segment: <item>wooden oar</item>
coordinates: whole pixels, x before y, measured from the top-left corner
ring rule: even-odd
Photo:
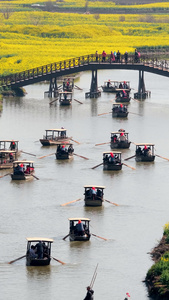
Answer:
[[[42,156],[37,159],[41,159],[55,154],[56,153],[52,153],[44,156]]]
[[[64,241],[70,234],[70,233],[66,235],[63,239]]]
[[[108,240],[108,239],[101,237],[92,233],[93,236],[97,237],[106,241]]]
[[[51,258],[52,258],[58,262],[62,264],[67,264],[62,261],[55,258],[51,256]]]
[[[79,199],[68,202],[61,205],[61,206],[65,206],[72,203],[82,200],[81,199],[80,197]]]
[[[95,144],[95,146],[104,145],[105,144],[109,144],[111,142],[104,142],[106,143]]]
[[[104,199],[104,201],[105,201],[112,204],[116,206],[119,206],[119,204],[112,202],[108,200]]]
[[[93,287],[97,274],[98,262],[94,272],[90,285],[90,288],[94,288]]]
[[[89,160],[89,158],[79,155],[75,153],[73,153],[73,155],[83,158],[87,160]]]
[[[25,152],[21,150],[21,152],[32,156],[37,156],[34,154],[30,154],[32,153]]]
[[[81,104],[84,104],[82,102],[76,99],[74,99],[75,101]]]
[[[2,178],[6,176],[11,175],[11,173],[7,173],[7,174],[0,176],[0,178]]]
[[[136,145],[136,143],[134,142],[129,141],[133,144]]]
[[[74,85],[77,89],[82,90],[84,90],[76,85]]]
[[[155,156],[159,157],[168,161],[169,161],[169,159],[162,156],[156,154]]]
[[[109,113],[103,113],[97,115],[99,116],[112,113],[113,112],[107,112]]]
[[[130,157],[124,159],[125,161],[130,159],[136,156],[137,155],[134,155]]]
[[[27,256],[25,255],[23,256],[22,256],[16,259],[9,262],[7,263],[10,264],[11,264]]]
[[[140,101],[131,97],[131,99],[137,102],[141,102]]]
[[[40,179],[33,174],[29,174],[32,176],[36,179],[38,180]]]
[[[50,105],[59,99],[57,98],[53,100],[48,104]]]
[[[94,169],[104,164],[103,163],[103,162],[91,168],[92,169]]]
[[[135,168],[131,166],[124,163],[121,163],[124,165],[132,169],[133,170],[137,170]]]
[[[74,141],[75,143],[80,144],[78,141],[74,140],[71,138],[70,140]]]

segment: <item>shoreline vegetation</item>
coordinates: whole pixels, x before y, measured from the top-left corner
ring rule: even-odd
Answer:
[[[167,223],[164,227],[163,237],[162,238],[159,243],[150,253],[151,256],[154,262],[154,264],[148,271],[145,279],[145,283],[148,289],[149,295],[152,299],[157,300],[168,300],[169,298],[169,223]]]
[[[111,1],[77,0],[72,1],[68,0],[49,1],[39,0],[29,0],[23,1],[19,0],[7,1],[0,1],[0,12],[1,16],[0,25],[0,76],[4,76],[60,61],[96,52],[96,50],[101,54],[104,49],[108,55],[112,51],[120,51],[123,55],[126,50],[129,54],[134,53],[135,48],[142,49],[169,49],[169,1],[159,2],[148,0],[146,4],[140,4],[140,2],[146,3],[143,1],[136,1],[126,0],[131,5],[124,5],[124,0],[119,0],[117,4]],[[95,13],[90,13],[91,8],[114,10],[115,14]],[[61,13],[54,11],[57,9],[71,9],[73,13]],[[125,9],[125,14],[118,13],[117,9]],[[78,13],[75,9],[83,9],[85,13]],[[136,9],[137,6],[137,13],[131,13],[131,9]],[[146,9],[146,13],[142,12]]]

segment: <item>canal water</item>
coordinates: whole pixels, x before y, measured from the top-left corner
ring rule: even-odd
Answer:
[[[9,176],[0,179],[1,202],[0,217],[0,283],[1,289],[0,300],[18,299],[26,300],[33,299],[84,299],[86,292],[86,288],[90,283],[97,263],[98,269],[94,286],[95,300],[124,300],[127,291],[133,300],[149,300],[147,290],[143,282],[146,273],[153,263],[150,257],[149,253],[162,237],[164,224],[169,221],[168,208],[168,191],[169,161],[156,157],[155,163],[136,163],[134,158],[125,162],[137,169],[135,171],[123,165],[123,170],[116,172],[104,172],[101,166],[93,170],[90,168],[102,162],[102,152],[110,150],[109,145],[94,146],[97,143],[110,142],[110,132],[123,128],[129,133],[129,137],[132,142],[146,142],[155,143],[156,154],[169,158],[168,125],[169,115],[168,78],[146,73],[145,78],[146,89],[151,91],[151,98],[141,102],[131,100],[129,107],[130,112],[126,120],[112,118],[111,114],[98,116],[98,114],[111,111],[114,95],[103,93],[99,99],[85,99],[85,92],[89,91],[91,76],[90,72],[83,73],[74,83],[84,90],[74,90],[73,98],[80,100],[83,104],[73,101],[71,107],[60,107],[59,103],[49,106],[49,99],[44,97],[44,92],[48,90],[48,83],[43,83],[25,87],[27,92],[26,96],[22,98],[3,98],[3,110],[0,117],[0,139],[14,139],[19,140],[19,148],[26,152],[33,153],[36,157],[22,154],[21,159],[34,160],[36,175],[40,180],[33,179],[29,182],[13,182]],[[41,160],[39,157],[55,152],[55,147],[42,147],[39,141],[46,129],[62,127],[67,129],[68,135],[81,144],[74,143],[75,153],[90,158],[86,160],[76,156],[70,161],[56,161],[54,154]],[[53,238],[52,256],[67,263],[63,266],[53,259],[49,267],[26,267],[24,258],[12,264],[7,262],[26,254],[26,237],[37,237]],[[91,219],[91,233],[108,239],[107,241],[91,236],[90,241],[82,243],[61,239],[68,234],[69,226],[68,217],[86,217]],[[84,191],[83,186],[88,184],[105,186],[105,198],[120,205],[115,206],[106,202],[99,208],[84,207],[83,195]],[[98,83],[99,87],[106,79],[119,80],[130,80],[132,89],[132,97],[138,86],[138,71],[98,71]],[[131,144],[130,149],[122,151],[122,159],[134,155],[135,145]],[[83,200],[66,206],[60,205],[79,198]],[[9,171],[1,171],[1,176]]]

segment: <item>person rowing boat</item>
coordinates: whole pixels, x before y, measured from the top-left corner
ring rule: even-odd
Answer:
[[[94,289],[93,291],[89,285],[86,289],[87,289],[87,293],[85,298],[83,299],[86,300],[93,300],[94,298],[93,293],[94,295]]]

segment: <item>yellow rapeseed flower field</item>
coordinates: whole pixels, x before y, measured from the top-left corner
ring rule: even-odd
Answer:
[[[100,54],[104,50],[108,53],[119,50],[122,54],[126,51],[133,52],[135,48],[139,48],[143,46],[151,47],[160,46],[169,46],[169,39],[168,35],[169,31],[169,15],[151,15],[152,23],[150,18],[146,19],[148,15],[121,15],[117,14],[110,15],[100,14],[99,16],[73,13],[72,14],[60,13],[53,13],[42,11],[21,11],[12,13],[8,19],[0,17],[0,74],[5,75],[25,70],[50,63],[79,56],[93,53],[97,50]],[[25,3],[31,3],[35,0],[26,0]],[[124,21],[120,21],[122,16]],[[19,3],[20,2],[15,0],[14,2]]]

